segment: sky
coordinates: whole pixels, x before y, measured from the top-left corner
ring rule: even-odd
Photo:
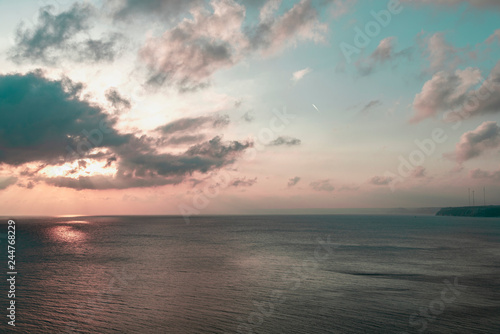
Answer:
[[[138,214],[167,215],[283,213],[299,209],[379,208],[460,206],[469,204],[469,189],[475,193],[475,204],[483,204],[485,188],[487,204],[500,204],[500,2],[495,0],[303,0],[299,1],[257,0],[174,1],[170,0],[32,1],[0,1],[0,211],[10,215],[75,215]]]

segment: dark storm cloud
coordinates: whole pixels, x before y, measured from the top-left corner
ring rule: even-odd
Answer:
[[[108,132],[101,142],[93,146],[98,147],[110,147],[122,145],[128,141],[130,136],[118,134],[112,127],[115,121],[97,107],[92,105],[88,102],[78,98],[78,85],[72,83],[68,80],[52,81],[44,78],[40,72],[32,72],[25,75],[16,74],[0,76],[0,163],[18,165],[32,161],[55,162],[68,154],[68,147],[76,147],[77,143],[85,139],[85,133],[90,133],[95,129],[105,128]]]
[[[67,11],[57,14],[53,14],[53,7],[49,6],[40,8],[38,17],[38,21],[34,27],[18,26],[15,39],[16,45],[9,52],[10,58],[14,61],[20,63],[37,61],[48,64],[53,64],[60,59],[65,58],[85,62],[112,61],[119,51],[120,45],[124,38],[120,33],[107,33],[100,39],[94,39],[87,36],[82,38],[82,33],[88,33],[91,28],[91,20],[95,14],[96,9],[89,5],[76,3]]]
[[[299,145],[301,144],[301,140],[299,139],[286,136],[281,136],[277,138],[269,143],[268,146],[284,146],[282,145],[289,146],[294,146]]]
[[[222,167],[233,162],[238,154],[252,145],[250,142],[241,143],[237,141],[228,142],[224,142],[218,136],[208,141],[197,144],[192,146],[183,153],[179,154],[158,153],[156,147],[157,140],[144,136],[139,138],[135,137],[128,143],[114,150],[119,157],[120,162],[118,170],[118,174],[125,176],[181,176],[187,174],[191,174],[197,171],[204,173],[208,171]]]
[[[196,172],[204,173],[221,168],[234,162],[238,154],[250,145],[237,142],[231,142],[226,145],[217,139],[194,146],[186,152],[181,154],[173,154],[159,153],[154,149],[146,144],[148,140],[134,138],[131,142],[115,149],[114,153],[118,156],[118,163],[116,175],[112,176],[99,175],[74,178],[67,177],[45,178],[39,179],[54,186],[78,189],[123,189],[127,188],[159,186],[170,184],[177,184],[182,182],[191,175]],[[205,150],[199,148],[210,148]]]
[[[164,138],[156,138],[143,135],[139,137],[133,134],[119,134],[114,128],[116,121],[101,108],[79,98],[81,86],[66,79],[57,81],[44,78],[41,72],[33,72],[24,75],[18,74],[0,76],[0,164],[19,165],[30,162],[40,162],[37,168],[25,168],[19,176],[34,182],[42,181],[55,186],[79,189],[121,189],[135,187],[146,187],[180,183],[186,177],[196,172],[205,173],[233,163],[239,154],[253,143],[235,141],[223,142],[219,135],[210,140],[193,145],[181,154],[160,153],[158,149],[165,145]],[[104,167],[114,166],[117,170],[114,176],[101,175],[72,177],[68,176],[85,169],[87,165],[86,159],[96,160]],[[42,173],[44,167],[57,166],[73,161],[78,161],[77,166],[65,176],[51,178]],[[213,128],[226,124],[227,119],[222,116],[210,116],[207,121]],[[191,123],[187,125],[169,128],[178,131],[199,127],[200,123]],[[1,186],[5,188],[14,179],[2,180]],[[203,137],[192,137],[184,141],[194,141]],[[82,142],[87,149],[82,151],[78,149]],[[75,154],[68,154],[71,150]]]
[[[78,190],[89,189],[97,190],[114,189],[122,189],[144,187],[160,186],[170,184],[177,184],[183,181],[181,177],[173,178],[138,178],[115,176],[116,177],[100,176],[82,176],[78,178],[63,177],[45,178],[42,180],[49,185],[59,187],[70,188]]]
[[[222,142],[222,138],[219,136],[217,136],[212,139],[203,143],[195,145],[189,148],[186,154],[192,156],[204,156],[212,158],[219,159],[232,156],[233,153],[240,152],[248,148],[253,146],[251,142],[246,142],[232,141],[225,145]]]

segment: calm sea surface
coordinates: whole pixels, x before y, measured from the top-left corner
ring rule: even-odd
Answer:
[[[0,332],[39,333],[500,333],[500,219],[420,216],[376,216],[332,215],[328,216],[229,216],[192,218],[189,225],[180,217],[132,217],[16,218],[16,328],[7,325],[7,283],[2,279]],[[3,276],[7,273],[6,219],[2,219],[0,244]]]

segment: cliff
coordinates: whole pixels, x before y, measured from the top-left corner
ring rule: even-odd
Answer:
[[[477,206],[457,207],[453,207],[443,208],[436,213],[437,216],[456,216],[479,217],[500,217],[500,206],[496,205],[490,206]]]

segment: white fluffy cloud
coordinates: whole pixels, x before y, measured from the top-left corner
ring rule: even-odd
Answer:
[[[413,106],[416,113],[410,121],[415,122],[423,121],[423,119],[436,116],[439,112],[451,110],[465,102],[468,90],[481,81],[481,74],[479,70],[475,68],[468,68],[464,70],[458,70],[454,72],[442,71],[438,72],[428,81],[424,85],[421,92],[415,96]]]
[[[306,75],[311,72],[311,69],[309,68],[304,68],[304,69],[294,72],[291,79],[294,83],[298,82],[300,80]]]
[[[191,17],[183,20],[176,26],[164,32],[162,36],[149,38],[147,42],[140,51],[140,57],[150,72],[148,84],[159,85],[165,83],[177,85],[182,90],[191,90],[208,85],[210,78],[217,70],[232,66],[254,52],[259,51],[265,55],[271,55],[278,52],[288,46],[295,46],[299,41],[311,40],[315,42],[322,42],[328,26],[319,22],[317,10],[312,6],[311,0],[303,0],[296,4],[281,16],[276,16],[276,11],[280,7],[281,1],[270,0],[261,8],[259,23],[249,28],[243,26],[246,14],[246,8],[233,0],[214,0],[209,3],[213,10],[209,10],[202,6],[197,6],[191,9]]]

